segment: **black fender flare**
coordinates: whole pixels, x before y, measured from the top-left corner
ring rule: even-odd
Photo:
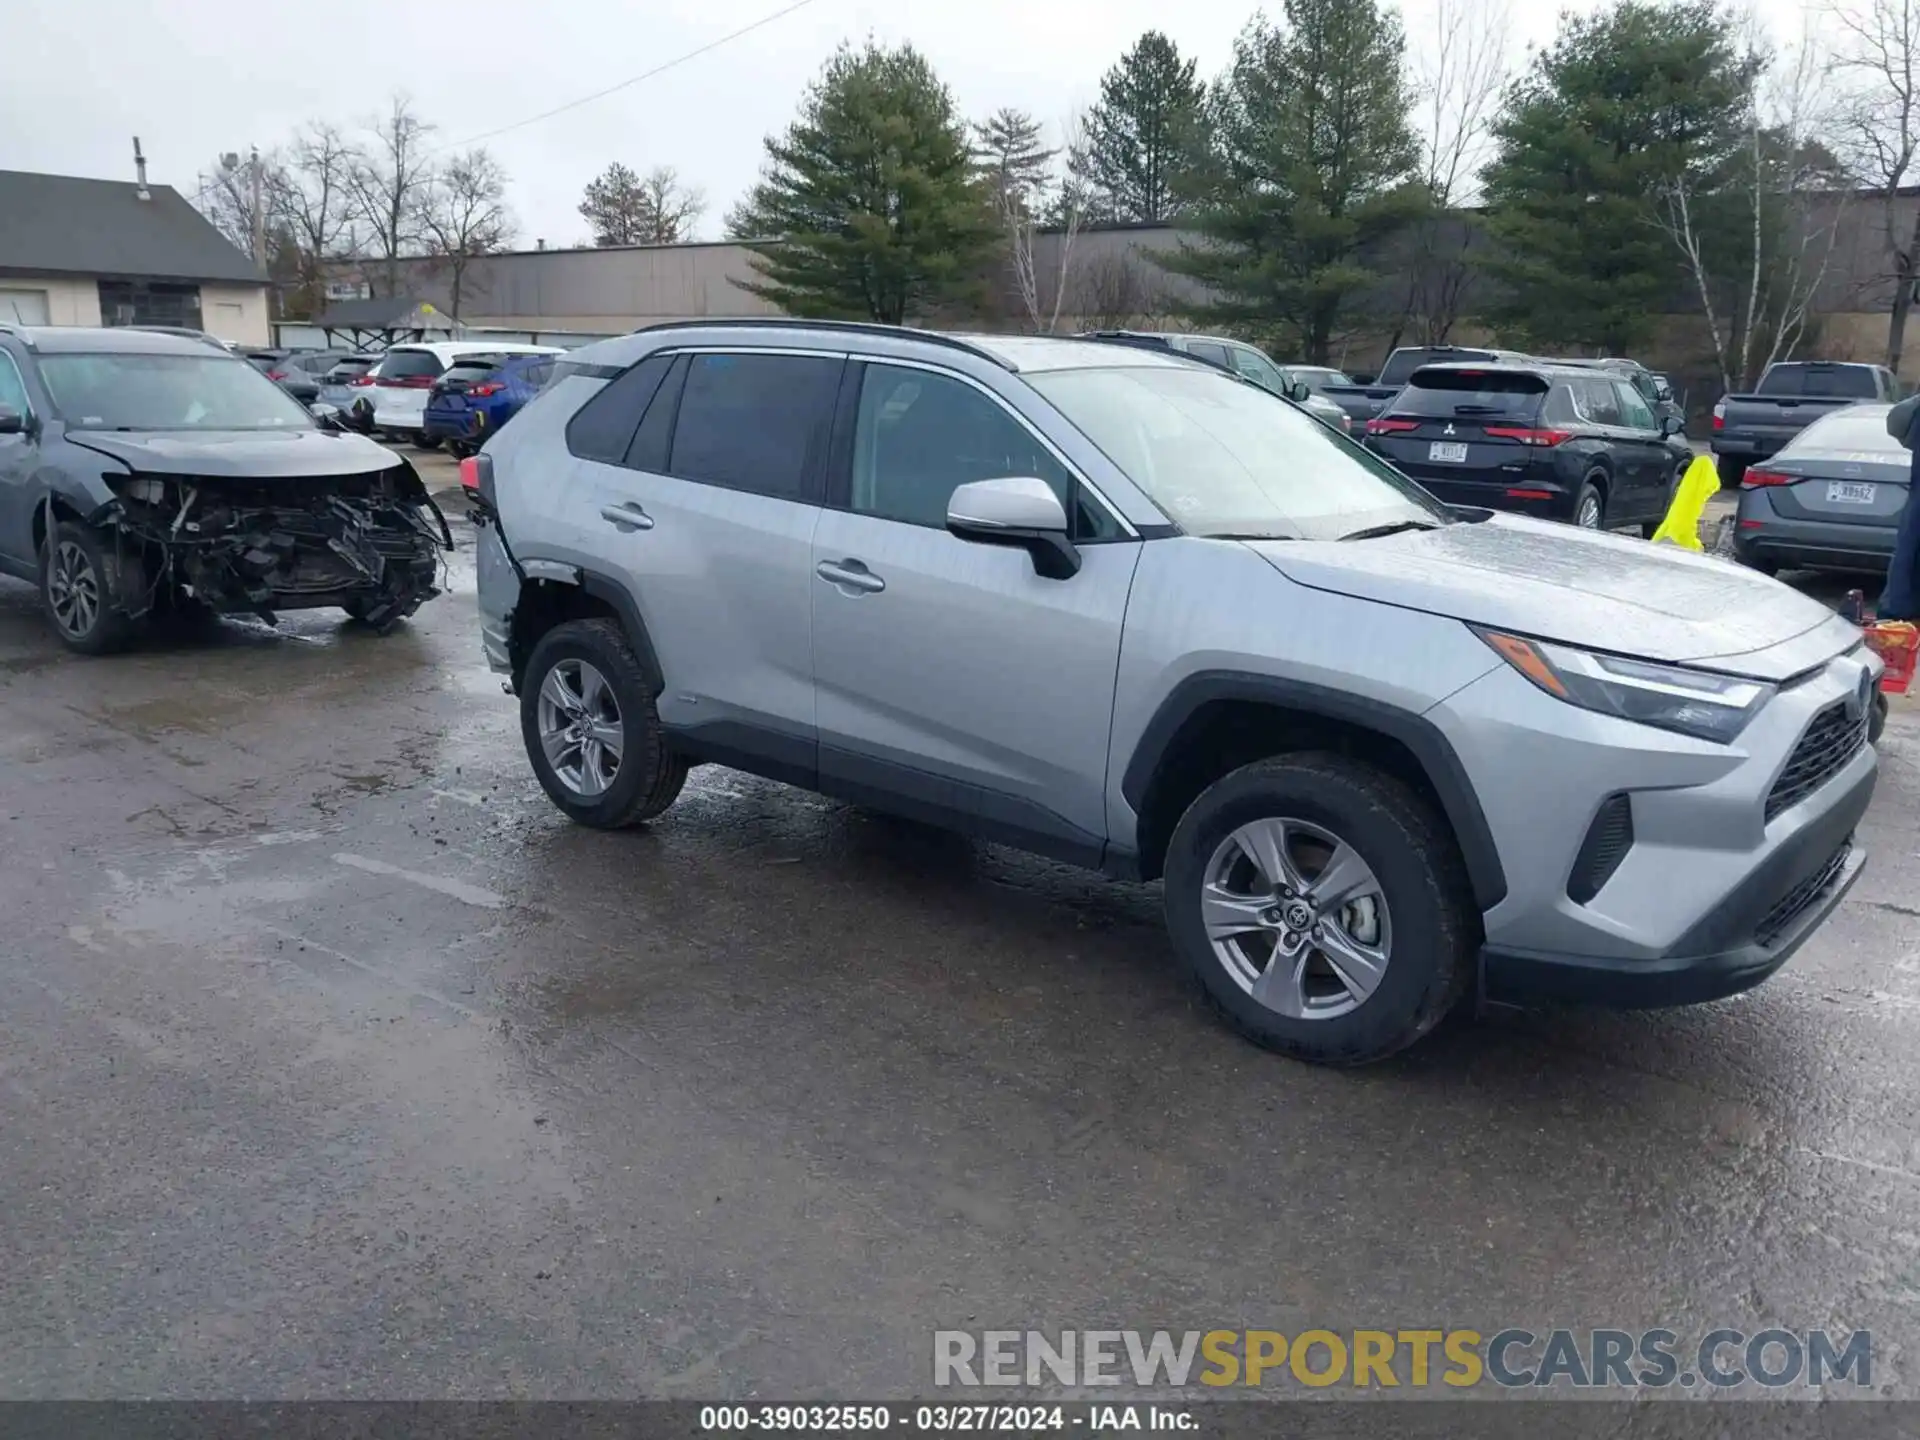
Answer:
[[[664,689],[664,679],[657,653],[638,603],[623,583],[596,572],[580,569],[578,583],[584,593],[610,606],[619,617],[644,674],[657,695]]]
[[[1138,816],[1151,783],[1185,724],[1204,706],[1221,701],[1246,701],[1307,714],[1377,733],[1401,743],[1422,767],[1458,842],[1477,903],[1484,913],[1505,898],[1507,885],[1498,849],[1468,774],[1444,733],[1423,715],[1385,702],[1312,683],[1248,672],[1207,670],[1187,677],[1174,687],[1144,728],[1123,773],[1120,790]]]

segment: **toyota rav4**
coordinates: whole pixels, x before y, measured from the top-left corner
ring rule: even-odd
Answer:
[[[651,820],[673,803],[691,766],[712,761],[1136,880],[1161,879],[1172,946],[1228,1020],[1259,1043],[1311,1061],[1357,1064],[1408,1046],[1463,1000],[1578,999],[1652,1007],[1729,996],[1769,977],[1832,911],[1865,862],[1853,838],[1876,781],[1870,733],[1879,667],[1854,628],[1792,589],[1723,561],[1509,515],[1442,505],[1379,458],[1245,380],[1143,350],[1064,339],[949,336],[852,324],[758,321],[660,326],[574,352],[539,399],[465,467],[474,505],[484,651],[515,693],[531,767],[558,808],[585,825],[614,828]]]

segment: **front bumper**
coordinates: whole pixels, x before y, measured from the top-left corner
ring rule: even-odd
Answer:
[[[1878,779],[1873,747],[1849,738],[1846,749],[1818,747],[1815,722],[1870,688],[1875,667],[1859,650],[1840,655],[1779,691],[1732,746],[1715,744],[1580,710],[1544,694],[1503,666],[1427,712],[1447,733],[1481,801],[1508,883],[1507,895],[1484,915],[1483,993],[1495,1002],[1547,998],[1636,1006],[1681,1004],[1735,993],[1762,981],[1785,963],[1839,902],[1864,862],[1851,843]],[[1612,868],[1594,871],[1582,848],[1619,797],[1627,799],[1632,829]]]

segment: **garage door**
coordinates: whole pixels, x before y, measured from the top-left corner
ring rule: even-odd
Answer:
[[[47,291],[0,288],[0,321],[22,324],[44,326],[50,323]]]

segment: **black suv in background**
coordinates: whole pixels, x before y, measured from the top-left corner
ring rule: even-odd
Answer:
[[[1657,417],[1628,378],[1607,369],[1536,362],[1489,365],[1438,364],[1418,370],[1382,415],[1367,423],[1365,444],[1443,501],[1517,512],[1603,530],[1636,523],[1650,537],[1664,517],[1678,473],[1691,453],[1676,437],[1682,427],[1678,419]]]

